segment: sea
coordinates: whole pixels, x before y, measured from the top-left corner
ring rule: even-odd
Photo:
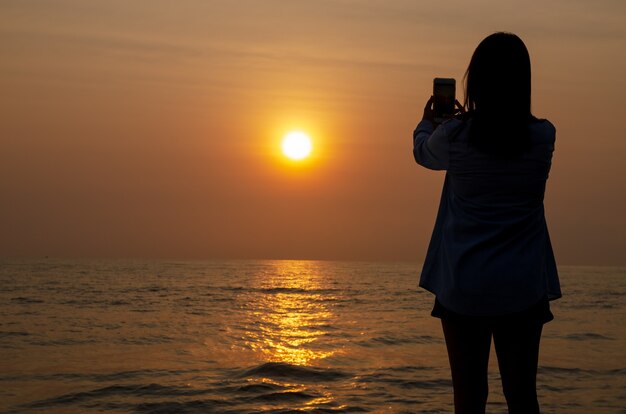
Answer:
[[[0,413],[453,413],[453,401],[449,367],[439,319],[430,316],[434,296],[418,287],[420,264],[315,261],[72,261],[46,260],[0,260]],[[560,267],[564,297],[550,304],[556,319],[544,326],[538,374],[538,393],[543,413],[626,413],[626,267]],[[488,413],[507,413],[493,348],[490,361]]]

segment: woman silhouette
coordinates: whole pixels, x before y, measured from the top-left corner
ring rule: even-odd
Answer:
[[[441,319],[452,373],[455,413],[484,413],[488,394],[487,370],[492,335],[494,341],[504,394],[511,414],[539,413],[536,389],[536,378],[540,338],[543,324],[553,319],[548,301],[561,297],[557,270],[545,220],[543,201],[555,140],[555,127],[548,121],[535,118],[531,113],[531,74],[529,54],[522,40],[514,34],[499,32],[486,37],[474,52],[465,76],[466,94],[464,108],[457,102],[460,114],[438,125],[434,123],[433,98],[428,101],[423,118],[413,133],[415,160],[424,167],[436,170],[447,170],[436,222],[420,278],[420,286],[437,295],[432,315]]]

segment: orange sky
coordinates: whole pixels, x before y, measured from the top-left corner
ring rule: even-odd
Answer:
[[[557,146],[546,198],[547,219],[560,264],[626,264],[626,132],[619,123],[626,113],[626,1],[538,1],[495,1],[445,1],[230,1],[13,1],[0,2],[0,256],[163,258],[262,258],[423,260],[434,221],[444,173],[424,170],[412,160],[411,135],[436,76],[461,78],[477,43],[496,30],[513,31],[527,43],[533,64],[533,112],[549,119],[557,126]],[[276,153],[282,133],[295,128],[309,132],[316,144],[312,159],[303,164],[286,163]]]

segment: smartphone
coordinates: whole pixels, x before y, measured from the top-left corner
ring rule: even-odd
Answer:
[[[440,123],[454,115],[455,109],[455,97],[456,81],[452,78],[434,78],[433,85],[433,92],[434,100],[433,107],[435,115],[434,119],[436,123]]]

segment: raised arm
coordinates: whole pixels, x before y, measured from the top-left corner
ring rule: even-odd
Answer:
[[[460,121],[453,118],[443,122],[441,125],[437,125],[434,120],[433,97],[431,96],[424,108],[424,116],[413,132],[413,155],[417,163],[432,170],[447,170],[450,163],[450,133],[456,129]],[[459,113],[463,113],[463,108],[459,102],[455,101]]]
[[[435,170],[444,170],[448,168],[449,162],[449,141],[446,132],[446,127],[445,123],[436,127],[434,120],[433,101],[432,96],[425,105],[423,118],[417,126],[413,133],[413,151],[414,157],[417,163],[427,168]]]

